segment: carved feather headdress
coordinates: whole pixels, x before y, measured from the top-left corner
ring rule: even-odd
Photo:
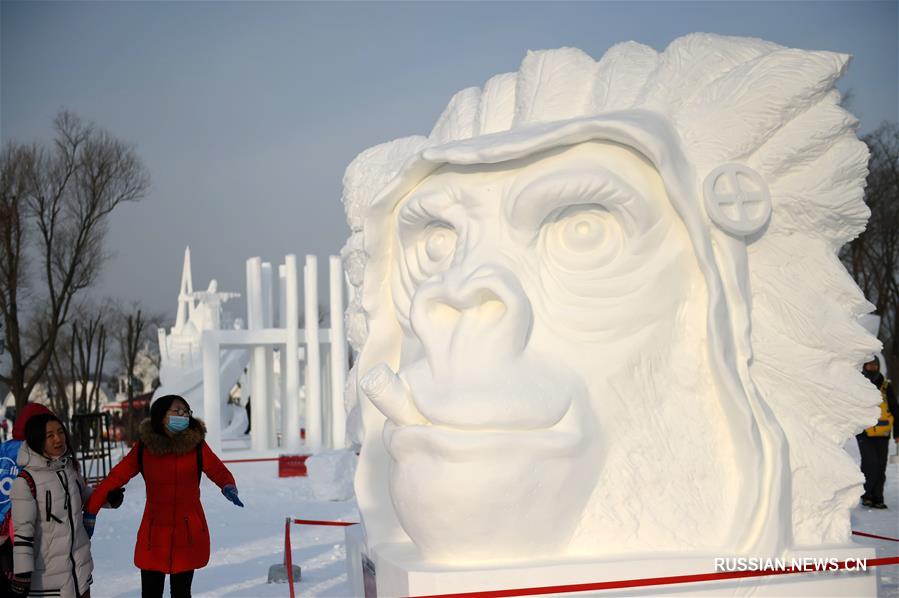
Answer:
[[[696,198],[678,209],[687,222],[702,263],[715,272],[730,326],[712,346],[713,353],[737,352],[732,380],[748,395],[757,418],[773,417],[785,433],[789,455],[766,455],[788,470],[785,501],[792,505],[791,539],[794,544],[840,543],[849,540],[849,508],[857,502],[861,477],[856,465],[842,449],[843,442],[876,419],[879,394],[858,372],[860,365],[880,344],[857,321],[872,308],[836,256],[839,248],[862,232],[870,212],[862,201],[868,150],[855,136],[856,120],[839,105],[840,96],[833,86],[848,64],[848,55],[791,49],[757,39],[694,34],[676,39],[661,53],[633,41],[615,45],[598,62],[580,50],[569,48],[528,53],[517,72],[494,76],[481,88],[463,89],[452,98],[429,135],[403,138],[367,149],[350,164],[344,178],[344,203],[352,234],[343,253],[353,291],[347,315],[351,343],[361,353],[358,367],[366,368],[366,343],[385,345],[384,336],[368,331],[369,313],[381,302],[383,273],[373,261],[378,252],[384,209],[441,163],[497,162],[556,143],[574,143],[591,137],[572,133],[592,128],[627,129],[627,119],[663,121],[678,150],[676,162],[664,165],[689,189],[699,189],[704,178],[720,164],[741,163],[760,175],[770,192],[771,216],[763,230],[737,238],[717,228]],[[640,137],[639,124],[626,142]],[[638,149],[651,153],[651,140]]]

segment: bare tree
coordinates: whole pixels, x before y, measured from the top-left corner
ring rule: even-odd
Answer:
[[[884,353],[889,369],[893,372],[899,371],[899,287],[899,123],[884,123],[878,129],[862,138],[871,150],[865,200],[872,213],[866,229],[858,238],[843,248],[841,259],[881,317],[879,336],[884,345]]]
[[[99,311],[92,317],[87,318],[86,323],[77,321],[72,324],[71,355],[71,382],[73,409],[74,414],[96,413],[100,406],[99,394],[101,390],[102,377],[107,351],[107,335],[103,312]]]
[[[133,437],[139,421],[135,421],[133,404],[136,392],[134,385],[138,361],[142,350],[148,347],[151,342],[155,342],[157,330],[162,324],[163,316],[158,314],[152,314],[148,317],[144,315],[144,310],[135,303],[128,308],[119,308],[115,335],[118,345],[121,368],[126,378],[126,388],[128,404],[128,414],[126,418],[126,432],[129,438]]]
[[[73,307],[69,323],[60,330],[45,375],[52,410],[65,421],[73,414],[93,413],[99,410],[104,370],[108,352],[108,331],[110,323],[110,308],[108,302],[100,305],[87,304]],[[37,338],[42,338],[41,326],[36,326],[39,332],[30,334]]]
[[[71,394],[69,390],[70,375],[74,358],[72,354],[72,334],[71,327],[65,327],[60,333],[45,374],[47,388],[50,401],[50,407],[68,426],[69,420],[69,414],[74,412]]]
[[[128,414],[126,422],[127,438],[132,438],[135,432],[134,411],[134,371],[138,353],[140,349],[146,323],[142,317],[142,310],[137,308],[136,313],[126,315],[126,323],[123,334],[120,338],[120,349],[127,379]]]
[[[103,249],[109,215],[120,203],[141,200],[149,186],[148,175],[132,147],[91,124],[86,124],[71,112],[61,111],[54,120],[55,138],[51,148],[8,142],[0,152],[0,311],[4,320],[5,345],[10,357],[9,371],[0,373],[0,381],[9,386],[19,408],[25,403],[35,385],[45,376],[61,331],[68,321],[73,298],[95,281],[106,259]],[[40,336],[33,345],[26,342],[23,332],[35,322],[41,322]]]

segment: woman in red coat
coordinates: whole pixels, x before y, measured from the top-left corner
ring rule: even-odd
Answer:
[[[204,473],[219,486],[227,499],[242,508],[233,476],[205,442],[205,425],[198,419],[194,418],[185,400],[177,395],[167,395],[156,400],[151,407],[149,419],[142,422],[139,430],[140,440],[94,491],[85,508],[85,523],[92,529],[95,516],[110,491],[123,486],[138,473],[142,473],[145,479],[147,500],[137,538],[134,562],[141,571],[142,597],[161,597],[166,573],[170,575],[170,589],[172,598],[189,597],[194,570],[207,565],[210,553],[210,538],[200,498],[200,473]]]

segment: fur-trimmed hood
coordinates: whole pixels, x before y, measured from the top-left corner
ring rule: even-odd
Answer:
[[[203,421],[192,417],[188,428],[181,432],[170,437],[164,434],[160,435],[154,431],[149,418],[143,420],[139,427],[139,435],[141,441],[149,452],[156,455],[174,454],[178,455],[190,452],[200,443],[204,441],[206,432],[206,427]]]

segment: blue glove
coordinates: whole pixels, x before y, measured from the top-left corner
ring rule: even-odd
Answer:
[[[96,519],[96,515],[91,514],[87,512],[83,512],[83,524],[89,538],[92,538],[94,531]]]
[[[237,506],[244,507],[244,505],[238,497],[238,492],[237,488],[233,485],[228,484],[222,490],[223,495],[231,502]]]

